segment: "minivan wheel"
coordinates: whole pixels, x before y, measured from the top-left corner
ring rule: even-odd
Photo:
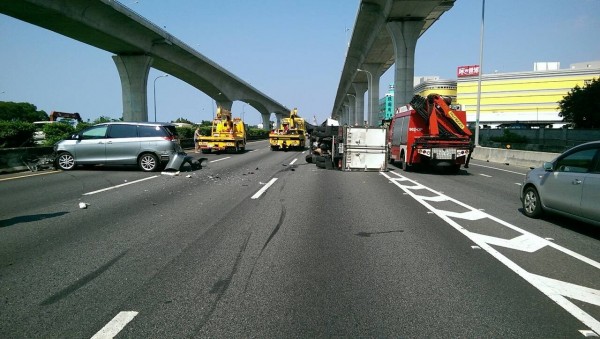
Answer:
[[[158,158],[156,155],[149,153],[145,153],[139,157],[138,163],[139,167],[142,171],[149,172],[155,171],[158,169],[159,165]]]
[[[75,166],[75,160],[73,156],[70,153],[66,152],[61,152],[56,159],[57,166],[61,169],[64,170],[72,170]]]
[[[541,202],[537,190],[533,187],[527,187],[524,192],[523,204],[523,210],[525,215],[532,218],[537,218],[542,214]]]

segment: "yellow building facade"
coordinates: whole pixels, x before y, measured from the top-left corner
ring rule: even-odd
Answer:
[[[582,87],[595,79],[600,78],[600,62],[595,62],[574,64],[568,69],[561,69],[525,72],[483,74],[481,78],[480,120],[480,127],[495,127],[501,124],[513,123],[517,122],[542,125],[551,125],[555,127],[563,126],[562,117],[558,116],[559,110],[558,103],[576,86]],[[457,102],[463,110],[467,111],[467,119],[471,124],[476,121],[478,89],[478,76],[458,77],[456,97]]]

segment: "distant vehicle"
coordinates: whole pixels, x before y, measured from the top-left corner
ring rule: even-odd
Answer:
[[[247,143],[246,136],[246,127],[241,118],[232,118],[232,114],[229,110],[218,107],[216,117],[212,122],[211,135],[209,136],[201,136],[197,141],[202,153],[206,153],[226,151],[238,153],[244,151]]]
[[[83,121],[79,114],[80,113],[68,113],[64,112],[52,111],[49,116],[49,120],[45,121],[37,121],[33,123],[36,128],[34,132],[33,137],[34,143],[39,145],[44,143],[45,138],[45,134],[43,130],[44,125],[58,122],[62,123],[66,123],[74,127],[79,123]]]
[[[65,123],[68,123],[75,127],[77,126],[77,124],[83,121],[79,113],[71,113],[55,111],[52,111],[50,115],[49,114],[49,119],[51,122],[58,121]]]
[[[168,123],[130,122],[110,122],[94,125],[73,135],[69,139],[58,142],[54,147],[57,167],[64,170],[72,170],[78,165],[136,165],[144,172],[156,171],[176,154],[183,152],[179,142],[175,125]]]
[[[296,107],[290,113],[289,117],[283,118],[281,122],[281,126],[277,129],[273,130],[269,135],[269,139],[271,150],[275,151],[280,150],[295,149],[302,150],[305,148],[306,138],[306,131],[304,119],[298,116]]]
[[[37,122],[33,122],[35,129],[33,136],[34,143],[39,145],[43,144],[46,137],[45,136],[45,132],[44,134],[43,128],[46,124],[50,124],[56,122],[54,121],[35,121]]]
[[[545,211],[555,213],[600,226],[600,175],[600,141],[594,141],[577,146],[568,150],[550,162],[545,162],[543,166],[532,170],[528,172],[521,187],[520,197],[525,215],[536,219]]]

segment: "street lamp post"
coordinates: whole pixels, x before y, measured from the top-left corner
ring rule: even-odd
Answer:
[[[483,0],[482,3],[481,29],[480,34],[479,69],[478,80],[477,103],[476,116],[475,133],[474,142],[475,146],[479,146],[479,133],[480,113],[481,91],[481,86],[483,67],[483,47],[484,25],[485,1],[486,0]]]
[[[371,99],[369,94],[368,101],[369,102],[368,109],[368,117],[367,121],[370,123],[371,118],[373,109]],[[359,71],[366,72],[370,78],[370,86],[369,90],[370,92],[373,85],[373,75],[369,71],[362,69],[358,68],[357,71]]]
[[[154,80],[153,92],[154,106],[154,122],[158,121],[157,120],[156,102],[156,82],[159,78],[166,77],[169,75],[167,74],[156,77]]]

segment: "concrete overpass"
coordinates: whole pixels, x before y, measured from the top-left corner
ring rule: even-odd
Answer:
[[[360,5],[333,107],[332,116],[345,124],[363,123],[364,111],[364,94],[368,90],[367,102],[370,114],[366,119],[371,126],[378,126],[379,88],[379,79],[391,66],[395,65],[394,83],[395,87],[395,100],[397,104],[408,103],[413,96],[414,56],[417,39],[447,11],[451,9],[456,0],[362,0]]]
[[[280,120],[281,115],[288,113],[289,109],[234,75],[167,32],[116,1],[108,0],[0,0],[0,12],[7,15],[44,28],[115,54],[113,58],[121,78],[123,109],[123,117],[125,121],[148,121],[147,94],[147,83],[150,66],[182,80],[213,98],[217,104],[230,110],[234,101],[244,101],[261,113],[264,127],[269,128],[270,113],[275,113]]]

